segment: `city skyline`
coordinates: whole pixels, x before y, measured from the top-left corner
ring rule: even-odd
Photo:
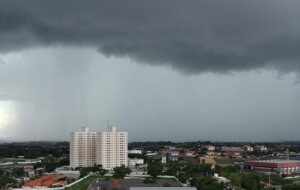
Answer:
[[[54,3],[50,0],[44,0],[42,4],[34,0],[21,1],[5,0],[0,3],[0,141],[67,140],[70,131],[75,131],[82,126],[87,126],[94,131],[105,130],[107,120],[130,134],[129,141],[208,141],[299,141],[300,125],[300,87],[299,82],[300,62],[300,30],[298,26],[300,2],[292,0],[241,1],[237,0],[217,1],[188,1],[183,4],[176,0],[169,0],[157,2],[138,0],[108,2],[102,1],[62,1]]]

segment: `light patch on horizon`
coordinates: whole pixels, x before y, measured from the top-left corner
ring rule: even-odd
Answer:
[[[5,128],[15,123],[16,121],[15,103],[16,102],[10,101],[0,101],[0,131],[3,130],[5,130]]]

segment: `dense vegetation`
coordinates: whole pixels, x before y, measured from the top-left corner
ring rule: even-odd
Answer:
[[[22,143],[14,143],[0,144],[0,158],[9,158],[21,156],[25,156],[23,157],[31,159],[39,157],[44,157],[50,155],[54,157],[58,157],[69,154],[69,143],[67,142],[40,142],[42,143],[36,142],[26,142]]]

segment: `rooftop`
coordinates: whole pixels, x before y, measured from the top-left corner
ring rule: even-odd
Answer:
[[[28,181],[24,184],[24,187],[35,187],[39,186],[46,187],[50,187],[55,184],[61,184],[63,186],[65,182],[66,178],[67,177],[56,175],[47,175],[36,179]]]
[[[271,160],[250,160],[246,162],[257,162],[264,163],[262,162],[267,163],[300,163],[300,160],[286,160],[275,159]]]

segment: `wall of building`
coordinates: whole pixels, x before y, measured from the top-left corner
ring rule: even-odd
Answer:
[[[128,166],[128,136],[127,132],[117,132],[116,127],[110,127],[107,131],[103,132],[90,132],[88,128],[84,127],[80,132],[75,132],[71,133],[70,138],[70,165],[72,168],[81,167],[91,167],[96,164],[100,164],[105,169],[112,170],[114,167],[123,165]]]

